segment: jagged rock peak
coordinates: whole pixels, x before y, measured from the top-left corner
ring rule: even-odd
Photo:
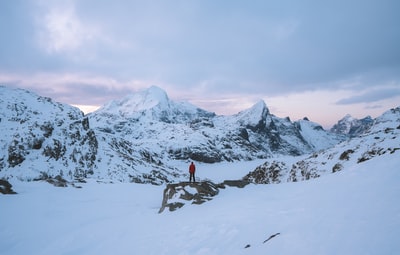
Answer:
[[[250,111],[256,111],[262,113],[269,113],[269,110],[264,100],[260,100],[254,104],[250,109]]]
[[[252,124],[257,125],[260,121],[261,120],[265,120],[267,116],[270,112],[265,102],[266,101],[260,100],[256,103],[250,108],[246,110],[239,112],[237,115],[239,122],[243,122],[244,121],[250,124]]]
[[[353,117],[349,114],[347,114],[333,126],[330,131],[334,133],[346,135],[352,137],[359,135],[366,131],[372,124],[373,123],[373,119],[369,116],[366,117],[361,119],[357,119]]]

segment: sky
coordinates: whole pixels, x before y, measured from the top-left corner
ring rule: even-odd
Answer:
[[[206,110],[225,115],[235,114],[250,107],[261,99],[265,101],[271,113],[279,117],[289,116],[293,121],[305,117],[329,128],[348,113],[357,118],[362,118],[368,115],[375,117],[400,104],[400,0],[345,0],[329,1],[309,0],[299,1],[281,0],[277,1],[261,0],[246,1],[232,0],[154,0],[150,1],[118,0],[109,1],[101,0],[0,0],[0,85],[28,89],[40,95],[50,97],[57,101],[77,106],[86,112],[93,110],[110,101],[155,85],[165,90],[171,99],[177,101],[188,101]]]

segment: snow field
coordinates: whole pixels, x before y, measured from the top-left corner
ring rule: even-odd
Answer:
[[[235,188],[222,189],[214,199],[201,205],[186,205],[177,211],[158,214],[162,199],[163,186],[120,183],[112,184],[100,184],[93,181],[83,184],[81,189],[73,188],[57,188],[45,183],[31,182],[13,182],[13,188],[20,194],[0,196],[0,247],[3,254],[194,254],[398,254],[400,250],[398,239],[400,235],[400,206],[398,202],[400,195],[400,173],[398,169],[400,159],[389,155],[382,155],[378,160],[373,159],[349,168],[344,171],[303,182],[272,185],[249,185],[243,189]],[[232,164],[219,164],[221,173],[226,173],[235,169]],[[266,238],[277,233],[281,233],[264,244]],[[218,172],[218,164],[208,168]],[[215,171],[213,180],[220,177]],[[199,171],[206,166],[200,165]]]

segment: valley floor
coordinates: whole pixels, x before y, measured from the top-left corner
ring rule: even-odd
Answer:
[[[162,199],[163,186],[132,184],[100,184],[94,181],[82,184],[82,188],[57,188],[45,183],[33,182],[11,182],[18,195],[0,195],[0,249],[2,254],[186,254],[298,254],[400,254],[400,248],[400,173],[398,169],[400,159],[386,160],[382,155],[382,160],[376,161],[371,160],[354,166],[350,169],[309,181],[271,185],[249,185],[243,189],[235,188],[224,189],[212,200],[201,205],[186,205],[177,211],[158,214]],[[240,164],[221,164],[210,167],[208,171],[219,171],[227,173],[234,171],[243,171]],[[206,175],[217,182],[222,175]],[[280,233],[265,243],[270,236]]]

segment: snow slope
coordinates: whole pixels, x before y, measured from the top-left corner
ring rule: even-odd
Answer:
[[[101,184],[94,182],[82,184],[83,188],[57,188],[44,183],[32,182],[13,182],[14,188],[19,194],[15,195],[0,196],[1,213],[0,222],[0,246],[3,254],[148,254],[289,254],[336,254],[398,254],[400,250],[398,239],[400,232],[400,207],[398,200],[400,193],[400,173],[398,169],[400,158],[386,154],[359,164],[353,165],[340,172],[304,182],[264,185],[250,185],[243,189],[227,188],[212,200],[201,205],[186,206],[175,212],[157,213],[162,199],[162,186],[131,184]],[[230,164],[219,163],[221,174],[235,167]],[[270,236],[278,233],[275,237],[264,243]]]

